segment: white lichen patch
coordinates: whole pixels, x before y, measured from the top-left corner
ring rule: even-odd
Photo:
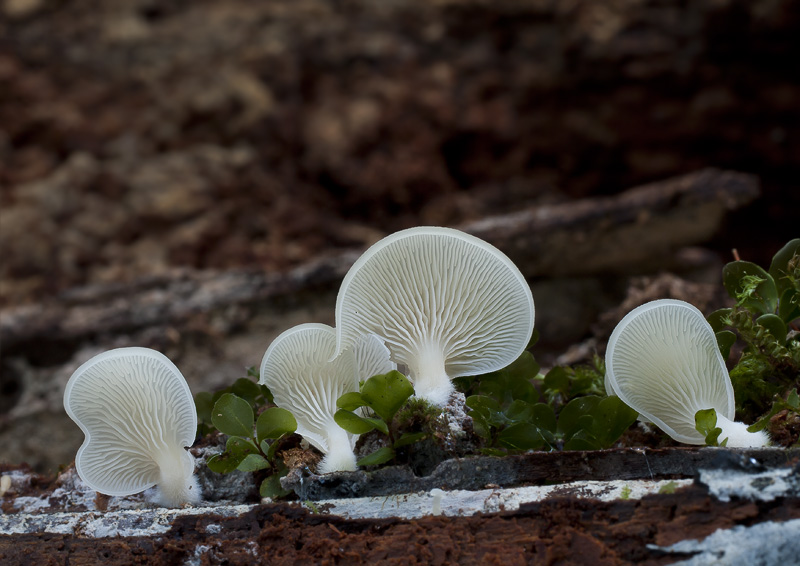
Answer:
[[[0,535],[7,535],[33,533],[42,533],[65,534],[93,538],[103,538],[121,536],[149,536],[162,534],[168,531],[177,517],[184,516],[200,516],[212,513],[221,516],[237,516],[252,510],[255,505],[237,505],[233,506],[203,507],[190,507],[178,509],[159,508],[133,509],[109,512],[92,511],[69,513],[20,513],[0,515]]]
[[[522,504],[540,501],[556,496],[570,496],[608,501],[619,499],[639,499],[646,495],[656,493],[663,489],[673,490],[691,484],[692,480],[653,481],[648,480],[610,481],[583,481],[551,486],[539,486],[487,489],[474,491],[460,490],[447,491],[435,490],[428,492],[364,498],[338,499],[314,502],[308,509],[326,509],[327,513],[348,518],[386,518],[390,517],[417,518],[428,515],[469,516],[479,512],[486,513],[517,510]]]
[[[790,468],[774,469],[759,473],[750,473],[743,471],[728,469],[699,470],[699,476],[700,482],[708,486],[709,491],[713,496],[722,501],[727,502],[733,497],[737,498],[764,501],[772,501],[776,498],[790,496],[800,497],[800,485],[798,485],[798,476],[793,474]]]
[[[692,558],[674,564],[684,566],[698,566],[712,564],[720,566],[744,566],[786,564],[796,564],[800,549],[800,518],[780,523],[771,521],[749,526],[737,526],[730,529],[719,529],[702,540],[684,540],[668,547],[661,547],[654,545],[647,545],[652,549],[668,553],[683,554],[695,554]]]

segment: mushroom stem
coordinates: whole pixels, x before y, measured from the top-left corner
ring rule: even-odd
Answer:
[[[440,407],[446,405],[455,388],[445,368],[445,357],[443,349],[437,344],[429,343],[419,350],[415,365],[409,364],[410,376],[414,386],[415,396],[424,399],[433,405]]]
[[[168,456],[159,461],[159,480],[157,486],[157,491],[153,501],[165,507],[179,507],[185,504],[200,502],[201,494],[197,478],[192,474],[187,476],[185,463],[183,462],[184,454],[177,454]]]
[[[741,448],[752,447],[762,447],[767,445],[769,441],[769,437],[764,431],[752,432],[747,431],[747,424],[732,421],[718,413],[717,416],[717,426],[722,430],[718,439],[721,444],[727,437],[727,447],[737,447]]]
[[[354,453],[350,435],[336,423],[332,423],[327,439],[328,447],[328,451],[318,466],[318,473],[323,474],[339,471],[353,471],[357,469],[356,462],[356,457]]]

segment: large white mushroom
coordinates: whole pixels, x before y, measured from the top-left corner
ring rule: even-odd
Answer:
[[[713,408],[717,415],[717,426],[722,430],[718,440],[722,443],[726,438],[728,447],[751,447],[764,446],[769,440],[764,432],[753,433],[746,431],[747,425],[734,421],[735,404],[732,384],[718,347],[714,331],[697,308],[683,301],[664,299],[647,303],[633,310],[622,319],[613,332],[609,341],[606,356],[606,390],[618,395],[625,403],[679,442],[691,444],[705,444],[705,438],[695,429],[695,414],[700,410]]]
[[[534,304],[530,289],[521,273],[508,257],[485,241],[460,231],[441,227],[417,227],[395,233],[374,244],[355,263],[345,277],[338,295],[336,308],[337,334],[336,353],[351,347],[363,334],[375,334],[387,344],[394,361],[407,367],[417,396],[437,405],[445,405],[453,390],[451,379],[495,371],[508,365],[520,355],[529,341],[534,326]]]
[[[325,455],[318,468],[319,473],[356,470],[356,458],[353,450],[358,436],[345,431],[334,420],[337,399],[346,393],[359,391],[359,381],[395,369],[395,365],[389,360],[389,352],[380,340],[373,336],[360,336],[354,346],[332,360],[336,343],[336,331],[325,324],[308,323],[296,326],[284,332],[275,339],[264,354],[260,368],[260,383],[267,385],[272,393],[276,404],[292,413],[297,421],[297,432]]]
[[[147,348],[131,347],[111,350],[95,356],[78,368],[68,382],[64,395],[64,405],[67,413],[83,430],[85,439],[76,456],[76,468],[79,475],[92,489],[104,494],[118,496],[136,494],[157,484],[156,502],[171,507],[199,501],[201,495],[194,473],[194,459],[186,449],[194,442],[197,424],[195,407],[189,387],[177,367],[161,353]]]

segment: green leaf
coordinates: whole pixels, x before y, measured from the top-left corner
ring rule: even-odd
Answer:
[[[372,466],[382,464],[391,460],[395,457],[395,450],[389,446],[385,446],[366,456],[358,460],[357,465],[361,467]]]
[[[695,427],[697,431],[705,437],[712,430],[716,427],[717,417],[715,409],[711,408],[697,411],[695,415]]]
[[[209,392],[199,392],[194,398],[197,416],[199,423],[210,423],[213,406],[213,395]]]
[[[570,384],[570,376],[568,372],[564,367],[556,366],[546,373],[544,380],[544,389],[562,394],[566,397],[569,396]]]
[[[269,476],[263,481],[260,487],[259,491],[261,498],[270,498],[274,499],[285,496],[291,493],[291,491],[286,490],[281,487],[280,482],[281,475],[277,473]]]
[[[256,438],[259,443],[266,439],[275,439],[287,433],[293,433],[297,428],[297,423],[295,418],[292,413],[285,409],[277,407],[270,407],[261,413],[258,418],[256,424]]]
[[[636,421],[638,413],[626,405],[619,397],[613,395],[603,399],[590,411],[593,421],[588,431],[597,441],[602,449],[611,447],[630,426]]]
[[[421,440],[430,434],[427,432],[420,432],[416,433],[408,433],[401,435],[399,439],[395,442],[393,446],[396,449],[408,445],[413,444]]]
[[[719,350],[724,360],[727,360],[730,355],[730,351],[737,339],[736,334],[728,330],[721,330],[716,333],[716,338]]]
[[[534,404],[538,399],[538,394],[531,381],[538,373],[540,367],[530,352],[525,351],[512,363],[500,370],[480,376],[479,393],[493,397],[505,406],[515,400],[521,400]]]
[[[407,378],[400,372],[394,370],[384,374],[371,377],[364,384],[361,391],[362,396],[372,410],[386,423],[390,423],[398,411],[414,393],[413,387]]]
[[[270,467],[269,463],[261,454],[248,454],[240,463],[237,467],[238,470],[245,472],[253,472]]]
[[[229,437],[226,443],[226,450],[221,454],[213,456],[207,461],[207,465],[213,472],[220,473],[229,473],[236,469],[243,460],[249,455],[258,453],[258,449],[253,442],[248,439],[237,437]]]
[[[788,324],[789,323],[800,317],[800,292],[792,288],[784,290],[779,301],[778,313],[781,319]]]
[[[256,400],[261,394],[261,389],[259,385],[249,378],[239,378],[230,387],[230,392],[245,400],[252,406],[256,406]]]
[[[222,395],[213,407],[211,420],[214,426],[222,433],[231,436],[249,437],[253,434],[254,420],[253,410],[250,404],[246,401],[231,393],[227,393]]]
[[[770,274],[774,280],[779,294],[783,295],[787,289],[793,288],[792,276],[788,265],[795,255],[800,254],[800,238],[792,240],[783,246],[775,255],[772,260],[769,270]]]
[[[512,423],[523,422],[529,420],[533,411],[533,405],[527,402],[520,400],[514,400],[505,411],[503,411],[507,419]]]
[[[565,442],[564,446],[564,450],[597,450],[602,448],[600,442],[585,430],[578,430],[570,439]]]
[[[344,394],[337,399],[337,407],[349,411],[353,411],[367,404],[360,392],[349,392]]]
[[[557,422],[553,407],[543,403],[538,403],[532,406],[532,413],[529,421],[539,429],[547,439],[547,432],[551,435],[557,431]]]
[[[714,331],[716,333],[720,332],[728,326],[726,322],[733,309],[729,308],[722,308],[724,309],[719,309],[713,312],[707,317],[707,321]]]
[[[539,330],[535,328],[532,332],[531,337],[525,349],[525,350],[529,350],[539,341],[540,335]]]
[[[782,345],[786,342],[787,334],[787,329],[786,325],[780,317],[774,314],[766,314],[756,318],[756,323],[765,328],[769,334],[773,336],[780,345]]]
[[[348,432],[359,435],[364,434],[372,430],[378,430],[388,435],[388,428],[385,422],[380,419],[367,417],[362,417],[350,411],[339,409],[334,415],[334,419],[339,426]]]
[[[730,296],[736,300],[737,304],[759,314],[774,313],[777,307],[778,299],[778,292],[772,276],[759,266],[750,262],[742,261],[736,261],[727,264],[723,269],[723,284]]]
[[[559,415],[557,425],[557,431],[567,440],[579,430],[591,425],[592,418],[589,414],[591,410],[595,408],[601,399],[599,396],[586,396],[576,398],[572,400],[564,406]],[[588,426],[586,420],[580,420],[584,417],[588,417],[589,421]]]
[[[545,444],[545,440],[537,427],[530,423],[523,422],[509,425],[499,433],[497,439],[499,445],[512,449],[527,450],[536,450],[541,448]]]

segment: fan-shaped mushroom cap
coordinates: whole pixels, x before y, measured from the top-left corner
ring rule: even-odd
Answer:
[[[109,495],[130,495],[159,484],[158,501],[169,507],[200,500],[199,488],[193,475],[195,459],[184,449],[194,443],[197,425],[195,406],[188,385],[177,367],[161,353],[147,348],[131,347],[111,350],[93,357],[74,372],[67,384],[64,395],[64,405],[67,413],[83,430],[85,439],[76,456],[76,468],[79,475],[93,490]]]
[[[455,377],[481,374],[506,367],[520,355],[530,339],[534,322],[534,304],[530,289],[517,267],[499,250],[478,238],[457,230],[440,227],[417,227],[398,232],[376,243],[359,258],[346,275],[337,298],[337,353],[353,345],[360,335],[372,333],[380,337],[390,350],[394,361],[407,366],[417,395],[437,405],[445,404],[453,389],[450,380]]]
[[[384,373],[393,369],[387,350],[380,340],[375,337],[360,338],[357,344],[360,351],[357,356],[351,349],[332,360],[336,343],[336,331],[327,325],[310,323],[296,326],[279,335],[268,348],[261,362],[260,382],[270,388],[277,405],[290,411],[297,421],[297,433],[326,455],[318,468],[321,473],[356,469],[356,460],[353,450],[357,437],[345,431],[333,419],[338,408],[336,402],[341,395],[359,390],[359,379],[371,377],[361,372]]]
[[[678,441],[691,444],[704,444],[705,440],[695,427],[695,415],[698,410],[714,408],[718,418],[717,426],[724,429],[718,440],[729,438],[728,446],[763,446],[767,440],[766,435],[746,432],[744,424],[733,422],[735,407],[733,388],[713,330],[697,308],[683,301],[664,299],[647,303],[633,310],[622,319],[613,332],[609,341],[606,356],[606,389],[615,393],[627,404]]]

